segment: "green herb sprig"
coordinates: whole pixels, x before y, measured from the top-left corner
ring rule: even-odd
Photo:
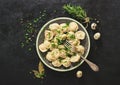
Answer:
[[[86,23],[88,24],[90,21],[90,17],[88,17],[86,11],[80,6],[73,5],[69,4],[67,4],[63,6],[63,9],[67,12],[73,17],[79,20],[81,21],[79,22]]]
[[[39,63],[38,67],[38,71],[36,70],[32,70],[36,78],[40,78],[43,79],[45,75],[45,72],[43,64],[40,62]]]

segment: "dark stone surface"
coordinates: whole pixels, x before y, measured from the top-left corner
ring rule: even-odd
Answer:
[[[0,85],[120,85],[119,80],[120,82],[120,44],[119,46],[120,40],[120,33],[119,35],[120,29],[120,1],[118,0],[65,0],[0,0]],[[47,19],[41,23],[40,22],[41,26],[50,19],[61,16],[69,16],[65,14],[64,14],[62,9],[62,5],[68,3],[70,3],[80,5],[85,8],[88,13],[90,17],[95,17],[100,20],[100,24],[99,25],[100,31],[102,34],[101,40],[97,42],[94,41],[92,37],[94,33],[89,30],[88,31],[91,37],[91,40],[92,44],[90,53],[88,57],[88,59],[92,60],[93,61],[100,66],[100,72],[96,73],[92,71],[91,70],[85,62],[81,67],[77,69],[70,72],[64,73],[55,72],[45,67],[46,72],[46,76],[42,81],[39,79],[34,79],[32,74],[28,74],[32,69],[36,68],[39,61],[39,60],[34,47],[34,51],[30,52],[29,53],[26,49],[22,49],[20,46],[20,40],[24,40],[23,33],[24,29],[20,26],[19,19],[27,15],[32,14],[32,17],[36,17],[38,16],[40,11],[44,9],[46,9],[49,15]],[[83,76],[81,79],[77,79],[75,75],[76,71],[79,70],[79,69],[83,71]],[[52,14],[52,10],[57,10],[57,12]],[[94,49],[97,48],[97,50]]]

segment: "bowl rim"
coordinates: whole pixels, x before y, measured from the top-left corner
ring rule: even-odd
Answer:
[[[88,33],[86,29],[81,23],[74,19],[67,17],[57,17],[59,18],[55,18],[51,20],[50,20],[42,26],[43,27],[39,30],[36,40],[36,47],[37,53],[41,61],[49,68],[55,71],[61,72],[65,72],[70,71],[75,69],[81,65],[83,65],[81,64],[85,61],[83,60],[78,64],[75,66],[71,68],[65,69],[59,69],[51,66],[46,63],[43,59],[40,53],[39,52],[39,47],[38,49],[39,42],[38,44],[39,37],[41,33],[45,28],[46,26],[52,22],[60,19],[64,19],[71,20],[75,22],[82,27],[82,28],[85,32],[87,36],[88,40],[88,48],[85,56],[83,57],[87,58],[88,55],[90,50],[90,38]]]

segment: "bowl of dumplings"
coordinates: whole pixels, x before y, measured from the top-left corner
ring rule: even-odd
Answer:
[[[89,54],[90,46],[90,39],[88,33],[83,25],[77,21],[71,18],[65,17],[58,17],[60,18],[56,18],[49,21],[41,28],[37,36],[36,43],[36,47],[37,53],[40,59],[46,66],[55,71],[62,72],[70,71],[73,70],[81,65],[84,61],[81,57],[82,56],[86,58],[87,58],[88,54]],[[74,52],[70,50],[70,49],[65,46],[65,41],[68,41],[71,46],[74,46],[75,51]]]

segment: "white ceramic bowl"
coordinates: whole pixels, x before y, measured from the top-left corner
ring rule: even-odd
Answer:
[[[40,59],[45,65],[51,69],[56,71],[63,72],[70,71],[80,66],[80,65],[85,61],[81,59],[80,62],[77,63],[73,65],[72,63],[71,67],[67,68],[62,67],[58,68],[57,68],[53,66],[52,65],[48,60],[47,61],[45,57],[46,53],[42,53],[39,49],[38,46],[39,48],[39,44],[41,44],[44,40],[44,33],[45,29],[48,29],[48,26],[52,23],[56,23],[54,22],[61,24],[59,23],[64,23],[73,21],[77,23],[79,27],[79,30],[81,30],[85,32],[86,36],[84,40],[83,39],[82,44],[85,48],[85,52],[83,56],[83,57],[87,58],[88,54],[89,54],[90,46],[90,39],[88,33],[83,25],[77,21],[71,18],[65,17],[58,17],[60,18],[56,18],[49,21],[41,28],[37,36],[36,43],[36,48],[38,55]]]

